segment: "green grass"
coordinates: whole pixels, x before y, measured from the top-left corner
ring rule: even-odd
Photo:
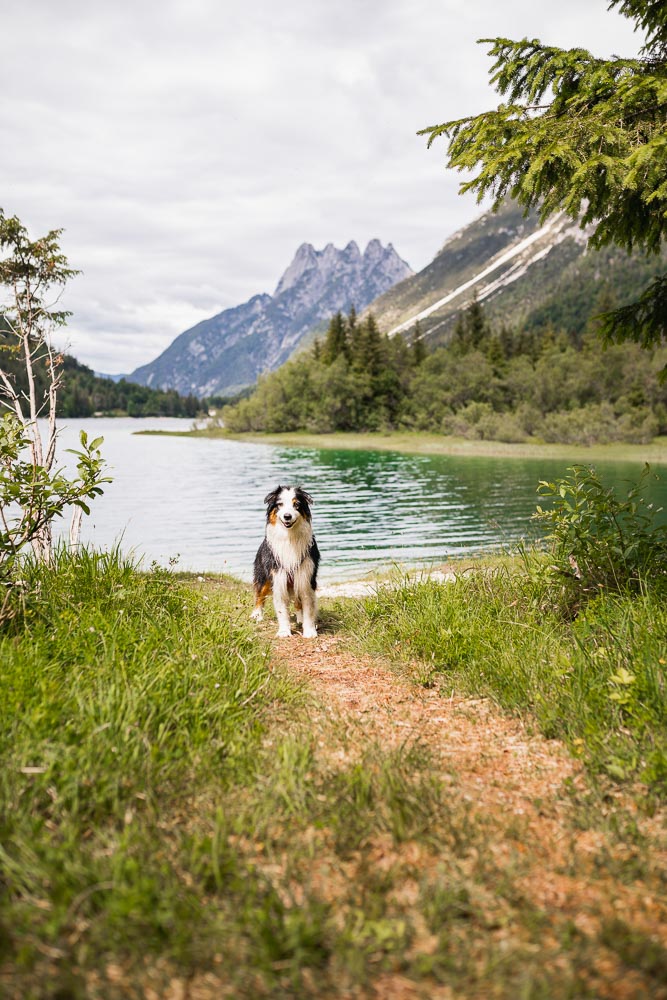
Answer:
[[[590,970],[603,953],[618,971],[635,970],[649,989],[663,976],[665,953],[640,927],[608,918],[596,936],[575,928],[570,910],[548,912],[528,898],[522,884],[531,867],[520,820],[478,814],[453,772],[444,779],[429,747],[412,737],[394,749],[325,709],[295,675],[288,674],[248,622],[249,590],[225,578],[200,583],[157,569],[142,575],[116,554],[97,556],[84,552],[75,558],[60,554],[53,569],[29,567],[24,603],[0,642],[0,993],[11,999],[170,996],[188,989],[201,998],[383,996],[392,976],[408,980],[427,997],[442,985],[462,996],[549,998],[607,995],[590,984]],[[582,676],[593,665],[600,676],[579,683],[582,701],[634,732],[633,712],[641,715],[643,757],[662,746],[656,734],[658,673],[650,670],[665,610],[646,594],[634,612],[612,598],[573,626],[559,621],[510,567],[492,575],[472,572],[455,585],[405,585],[363,605],[341,602],[324,614],[348,629],[373,631],[373,649],[419,662],[422,679],[491,692],[509,709],[533,712],[543,726],[576,742],[575,732],[604,731],[587,714],[585,726],[565,716],[573,701],[559,689],[577,656]],[[654,896],[660,883],[635,820],[578,787],[571,790],[572,834],[606,820],[605,839],[594,865],[573,851],[572,877],[606,878],[619,861],[618,845],[633,845],[632,867],[624,868],[623,879],[645,878]],[[631,636],[647,665],[631,686],[633,701],[609,699],[622,664],[601,654],[612,626],[620,642]],[[630,750],[624,741],[614,752],[627,768]],[[550,693],[559,700],[557,710],[546,705]],[[556,651],[547,665],[538,657]]]
[[[440,684],[444,689],[491,696],[504,709],[534,720],[546,737],[564,739],[574,753],[584,759],[590,769],[620,779],[640,779],[655,795],[667,792],[667,597],[656,587],[644,586],[639,594],[606,594],[588,602],[573,622],[568,620],[539,570],[542,557],[536,556],[528,572],[509,566],[479,568],[460,574],[455,583],[399,581],[362,604],[343,605],[343,625],[353,632],[362,648],[410,665],[414,676],[424,684]]]
[[[5,954],[11,956],[18,969],[29,969],[49,955],[73,969],[94,954],[141,950],[141,954],[165,950],[177,959],[190,958],[205,938],[210,921],[199,888],[184,877],[182,866],[190,849],[182,829],[202,788],[220,795],[246,781],[255,773],[262,712],[277,700],[288,703],[298,696],[296,688],[270,671],[267,653],[247,627],[228,615],[210,615],[207,606],[160,569],[142,576],[116,555],[98,557],[84,553],[74,561],[62,554],[54,571],[32,568],[30,582],[35,589],[23,614],[0,644],[0,797],[0,858],[4,875],[2,922]]]
[[[140,996],[147,985],[165,996],[173,980],[213,977],[208,995],[218,997],[224,983],[234,996],[336,996],[340,986],[362,986],[384,971],[411,967],[405,953],[414,937],[414,914],[391,895],[407,876],[398,860],[380,874],[368,860],[378,836],[395,847],[419,839],[430,852],[463,854],[474,837],[464,806],[450,802],[433,774],[427,752],[415,744],[390,752],[373,743],[357,747],[330,722],[314,726],[301,682],[287,677],[247,625],[248,594],[225,579],[205,590],[160,569],[142,575],[115,553],[99,556],[84,552],[74,559],[61,553],[52,569],[28,566],[26,601],[0,642],[0,988],[8,998]],[[316,746],[331,741],[342,744],[351,760],[342,766],[317,757]]]

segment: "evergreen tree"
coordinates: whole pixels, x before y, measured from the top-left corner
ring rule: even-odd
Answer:
[[[500,329],[498,337],[504,358],[508,360],[514,355],[514,338],[512,330],[505,324],[503,324]]]
[[[466,353],[471,350],[478,350],[486,343],[490,335],[490,329],[483,308],[475,296],[465,310],[459,314],[454,330],[453,340],[460,353]]]
[[[500,374],[505,366],[505,355],[501,341],[499,336],[494,335],[489,338],[486,344],[484,353],[486,357],[493,369],[494,373]]]
[[[537,40],[483,39],[495,60],[491,70],[492,81],[507,100],[495,110],[429,127],[419,133],[429,135],[428,146],[440,135],[448,137],[448,166],[478,173],[462,185],[461,191],[475,190],[480,200],[491,192],[497,206],[508,195],[529,209],[538,205],[542,220],[560,211],[595,227],[589,244],[597,249],[612,242],[630,251],[659,252],[667,231],[667,7],[664,0],[610,0],[609,7],[617,7],[647,33],[641,58],[601,60],[582,48],[567,50],[546,46]],[[633,339],[646,347],[659,344],[667,334],[667,274],[659,274],[635,303],[611,311],[603,317],[602,333],[609,340]]]
[[[357,329],[356,336],[352,342],[353,362],[358,368],[373,377],[379,374],[382,364],[382,338],[376,321],[371,313]]]
[[[465,321],[467,329],[468,341],[473,350],[479,349],[488,338],[489,334],[489,330],[482,306],[475,295],[472,301],[466,310]]]
[[[332,364],[339,356],[348,357],[349,353],[349,348],[346,322],[340,310],[334,315],[330,321],[322,351],[322,359],[325,364]]]
[[[424,337],[419,319],[416,321],[411,346],[411,353],[412,363],[415,368],[420,366],[426,355],[426,349],[424,341]]]

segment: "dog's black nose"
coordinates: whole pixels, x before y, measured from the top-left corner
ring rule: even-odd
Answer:
[[[283,520],[286,522],[290,522],[293,518],[293,515],[290,513],[285,513],[283,516]]]

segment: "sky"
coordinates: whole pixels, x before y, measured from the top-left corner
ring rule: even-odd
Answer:
[[[391,243],[416,272],[427,265],[450,235],[481,214],[474,195],[459,196],[460,175],[445,168],[445,141],[429,149],[417,129],[497,106],[499,99],[488,83],[488,46],[475,44],[480,37],[536,38],[559,47],[583,46],[602,57],[636,54],[642,41],[630,21],[607,9],[607,0],[254,0],[96,0],[0,0],[3,43],[0,64],[0,208],[24,222],[33,238],[62,227],[61,246],[71,265],[83,272],[69,283],[61,301],[73,314],[59,344],[98,372],[127,373],[157,357],[181,331],[260,292],[272,293],[301,242],[342,247],[354,238],[362,250],[373,237]]]

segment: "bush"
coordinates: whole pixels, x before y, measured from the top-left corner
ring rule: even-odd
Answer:
[[[562,443],[583,445],[604,444],[618,439],[620,435],[613,409],[607,402],[599,404],[591,404],[568,411],[552,412],[545,417],[539,429],[540,436],[548,443]]]
[[[18,582],[25,551],[31,547],[36,555],[50,563],[52,555],[52,522],[73,507],[79,517],[73,519],[69,534],[73,549],[78,543],[78,526],[82,513],[89,513],[88,502],[103,492],[101,485],[110,479],[102,475],[104,463],[98,448],[104,440],[100,437],[89,442],[85,431],[80,432],[81,451],[69,449],[77,458],[77,477],[69,480],[60,469],[53,469],[47,457],[43,463],[36,460],[36,455],[44,452],[37,451],[31,429],[20,421],[14,413],[8,411],[0,421],[0,626],[14,614],[15,588],[25,586],[24,581]]]
[[[506,442],[521,442],[526,440],[527,436],[515,414],[508,412],[497,412],[486,402],[471,402],[458,412],[449,414],[443,418],[441,426],[442,433],[465,437],[469,439],[494,440]]]
[[[643,579],[664,580],[667,573],[667,526],[655,524],[657,510],[645,501],[641,492],[651,471],[647,464],[638,483],[630,486],[625,499],[619,499],[612,488],[605,487],[593,467],[575,466],[570,469],[571,476],[551,482],[541,481],[538,492],[554,504],[547,511],[538,506],[535,517],[552,528],[548,538],[551,543],[554,561],[553,574],[568,581],[571,589],[578,595],[594,593],[605,587],[620,590],[639,587]]]

